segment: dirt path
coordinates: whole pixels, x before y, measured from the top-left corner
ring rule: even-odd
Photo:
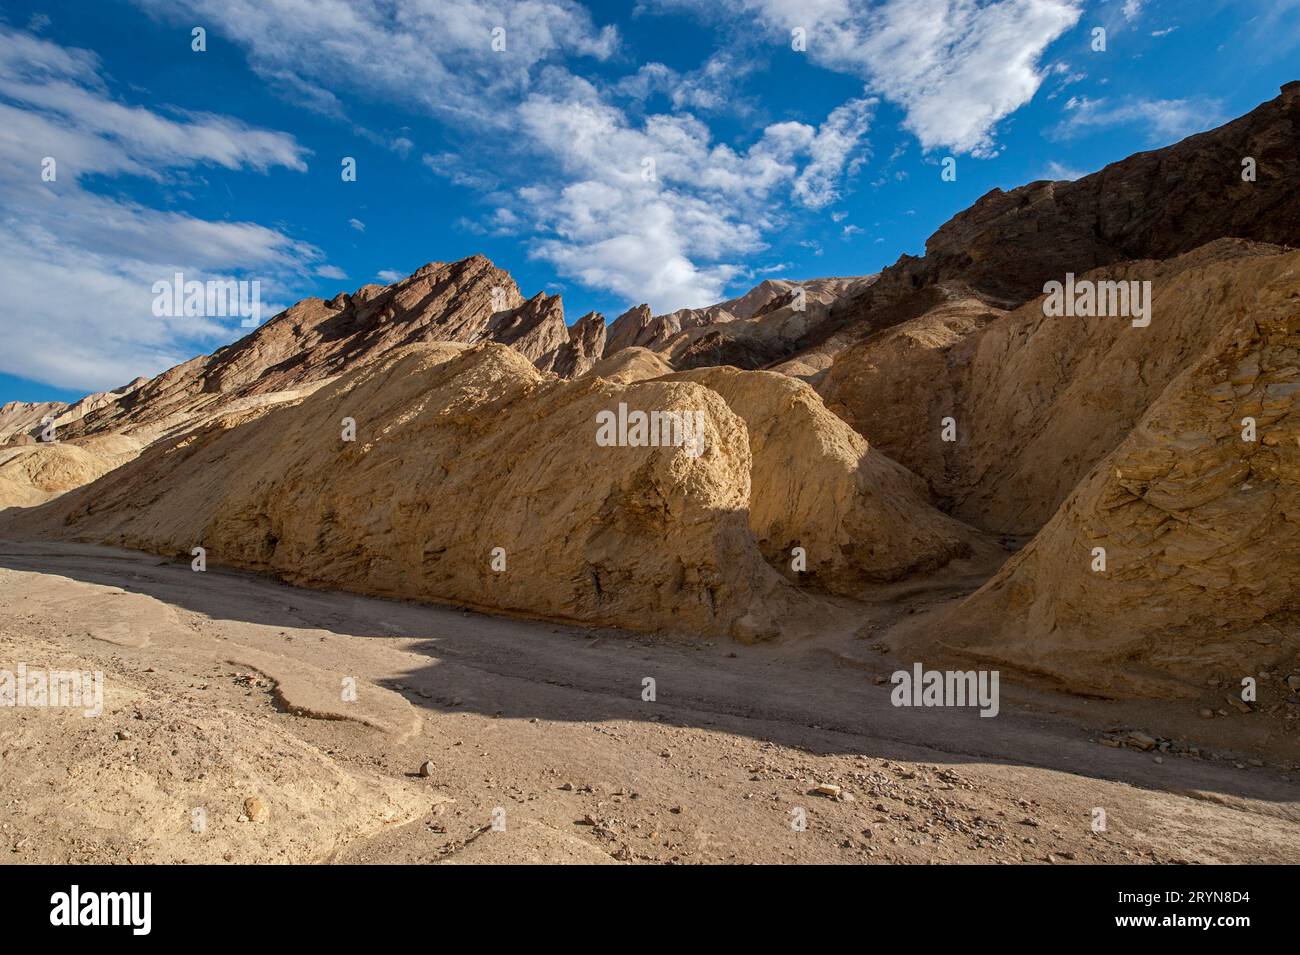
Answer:
[[[879,651],[898,619],[911,626],[953,593],[951,586],[852,609],[864,635],[756,647],[590,631],[296,588],[126,551],[21,541],[0,543],[0,668],[102,670],[105,683],[103,716],[52,708],[0,708],[0,857],[12,862],[241,861],[905,862],[1294,861],[1300,858],[1300,789],[1293,738],[1257,713],[1197,722],[1195,704],[1125,706],[1003,686],[1001,714],[985,720],[973,710],[894,708],[881,682],[902,663]],[[1172,741],[1165,752],[1103,746],[1103,731],[1118,726]],[[839,787],[841,798],[813,793],[818,785]],[[654,679],[655,701],[643,700],[644,679]],[[1097,810],[1105,811],[1105,831],[1093,831]],[[341,698],[354,680],[356,702]]]

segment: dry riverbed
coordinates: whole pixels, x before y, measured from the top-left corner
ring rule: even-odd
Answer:
[[[819,639],[754,646],[588,630],[289,587],[266,579],[106,548],[9,540],[0,544],[0,666],[103,671],[105,711],[97,718],[60,708],[0,708],[0,859],[11,863],[282,862],[672,862],[1287,862],[1300,858],[1300,793],[1293,725],[1237,711],[1199,719],[1197,703],[1127,705],[1059,696],[1003,681],[1001,714],[982,720],[975,710],[894,708],[886,678],[901,662],[887,651],[890,628],[923,626],[926,615],[954,597],[951,587],[851,609],[856,626]],[[642,699],[646,678],[654,679],[655,700]]]

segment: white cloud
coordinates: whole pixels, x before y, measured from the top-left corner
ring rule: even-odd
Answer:
[[[794,185],[794,194],[808,207],[816,209],[822,208],[840,198],[837,185],[844,174],[855,175],[862,159],[853,157],[855,153],[860,153],[862,140],[869,126],[876,102],[872,99],[856,99],[836,108],[819,128],[807,147],[811,159],[799,174]]]
[[[1218,101],[1192,98],[1160,100],[1133,99],[1115,103],[1105,98],[1072,97],[1066,104],[1066,118],[1051,131],[1052,138],[1069,139],[1097,130],[1129,125],[1138,126],[1144,130],[1149,141],[1154,144],[1167,144],[1218,125],[1224,118],[1222,106]]]
[[[377,272],[377,278],[382,282],[386,284],[391,284],[407,277],[405,273],[391,269],[384,269]]]
[[[350,218],[348,222],[349,226],[355,230],[364,233],[366,228],[365,223],[356,218]]]
[[[792,28],[801,27],[807,31],[807,55],[820,66],[862,78],[871,90],[904,108],[904,127],[916,135],[926,150],[941,148],[981,156],[996,154],[996,123],[1033,99],[1045,75],[1038,62],[1046,48],[1079,20],[1082,0],[889,0],[874,4],[852,3],[847,0],[659,0],[663,6],[693,8],[710,17],[722,8],[746,22],[757,16],[772,34],[787,42]]]
[[[674,106],[679,109],[694,109],[710,112],[735,107],[734,95],[738,82],[754,70],[754,61],[740,58],[730,51],[725,49],[717,52],[698,69],[685,74],[671,90],[669,95]]]
[[[861,61],[873,86],[908,112],[904,125],[916,135],[925,149],[944,147],[959,153],[989,155],[995,151],[993,135],[997,122],[1030,101],[1044,78],[1036,65],[1046,46],[1078,21],[1079,8],[1067,0],[1007,0],[982,6],[969,0],[894,0],[881,11],[878,24],[867,33],[859,55],[847,50],[836,54],[841,59]]]
[[[249,127],[232,118],[174,110],[171,116],[121,103],[110,96],[95,56],[0,26],[0,163],[11,173],[0,179],[0,280],[8,301],[0,323],[7,345],[0,353],[0,371],[73,389],[106,389],[188,359],[195,351],[230,337],[238,328],[238,320],[154,317],[152,285],[182,272],[186,280],[235,276],[260,280],[265,316],[281,307],[273,303],[322,256],[317,249],[257,223],[207,220],[88,192],[81,183],[90,174],[133,174],[161,180],[165,172],[205,164],[262,170],[277,166],[305,170],[305,150],[288,134]],[[44,158],[54,159],[55,180],[41,178]]]
[[[642,65],[636,73],[623,78],[612,85],[612,92],[641,102],[656,94],[663,94],[676,110],[695,110],[707,113],[725,111],[733,114],[744,111],[744,107],[737,94],[738,83],[757,69],[757,60],[732,47],[717,50],[697,69],[681,73],[657,61]]]
[[[1054,99],[1066,91],[1068,87],[1088,79],[1088,73],[1081,71],[1071,72],[1068,64],[1060,63],[1051,71],[1060,78],[1046,98],[1050,100]]]
[[[305,172],[305,150],[287,133],[257,129],[227,117],[178,111],[176,120],[146,109],[124,105],[110,98],[98,73],[98,59],[88,51],[66,49],[48,41],[16,31],[0,28],[0,134],[8,149],[39,142],[59,161],[60,171],[73,176],[128,173],[160,179],[160,168],[210,163],[233,169],[247,166],[263,172],[275,165]]]
[[[1052,180],[1075,180],[1083,177],[1086,173],[1067,166],[1057,161],[1049,161],[1043,172],[1038,178]]]
[[[436,154],[422,154],[421,163],[435,174],[447,179],[456,185],[482,193],[491,192],[499,185],[496,179],[480,170],[471,168],[464,158],[450,151]]]
[[[347,280],[347,275],[341,268],[331,265],[323,265],[316,268],[315,274],[323,278],[334,280]]]
[[[563,186],[522,188],[516,195],[535,223],[555,236],[535,243],[533,254],[553,264],[561,273],[663,310],[714,303],[724,297],[725,287],[745,269],[735,261],[764,248],[763,234],[777,224],[771,200],[786,190],[796,204],[818,209],[838,198],[837,183],[860,151],[875,103],[861,99],[839,108],[818,128],[792,121],[772,125],[744,152],[713,142],[707,125],[686,114],[652,114],[636,125],[581,80],[571,80],[550,93],[532,95],[519,107],[520,126],[534,148],[557,164],[568,180]]]
[[[538,232],[530,250],[566,276],[664,309],[715,302],[742,267],[737,260],[764,247],[762,236],[784,215],[771,207],[822,207],[836,200],[860,158],[874,101],[864,96],[837,109],[818,127],[797,121],[771,124],[744,147],[714,143],[708,126],[693,114],[734,107],[736,80],[756,67],[734,47],[722,48],[694,70],[681,72],[650,63],[620,80],[583,81],[565,65],[575,58],[609,59],[619,48],[617,31],[597,25],[585,8],[572,0],[410,0],[329,0],[303,15],[300,0],[135,0],[144,7],[179,22],[205,22],[246,49],[251,66],[266,77],[293,77],[297,89],[318,88],[328,98],[362,96],[393,101],[444,121],[451,141],[465,141],[463,149],[424,153],[420,160],[431,172],[484,195],[493,211],[462,228],[489,234]],[[672,111],[641,116],[651,96],[666,96]],[[498,24],[506,29],[506,53],[493,53],[490,35]],[[646,156],[656,161],[656,182],[643,182],[640,162]],[[523,178],[506,187],[513,163]],[[639,106],[632,117],[616,104]]]
[[[293,78],[299,90],[313,90],[328,101],[337,102],[335,94],[364,89],[456,122],[467,120],[500,127],[509,120],[497,108],[500,103],[526,94],[539,67],[569,54],[605,60],[619,48],[618,33],[611,27],[597,28],[586,9],[574,0],[508,0],[333,0],[305,5],[301,0],[135,0],[142,8],[176,23],[207,22],[247,50],[250,66],[267,79]],[[493,29],[504,28],[505,50],[493,50]]]
[[[524,222],[518,214],[508,207],[497,207],[480,221],[464,217],[457,220],[456,227],[475,235],[488,235],[499,237],[516,235],[524,227]]]

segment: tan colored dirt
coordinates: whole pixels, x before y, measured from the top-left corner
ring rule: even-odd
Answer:
[[[844,637],[773,646],[718,645],[490,618],[473,613],[301,590],[260,579],[104,548],[12,542],[0,546],[0,663],[101,669],[105,676],[105,713],[96,719],[57,709],[13,709],[0,714],[0,857],[11,862],[233,861],[458,862],[1288,862],[1300,852],[1295,754],[1271,754],[1256,715],[1201,721],[1186,706],[1136,707],[1009,691],[998,719],[982,719],[971,710],[894,708],[874,678],[897,665],[871,642]],[[294,690],[280,703],[275,682],[235,660],[254,652],[277,658],[278,678],[335,692],[344,676],[356,679],[359,719],[296,715]],[[869,606],[864,618],[886,634],[899,618],[922,622],[955,592],[950,585]],[[1118,722],[1200,748],[1201,756],[1147,753],[1099,745],[1104,731]],[[364,719],[371,698],[399,698],[421,719],[415,735],[399,736]],[[82,621],[92,617],[111,632],[148,635],[140,647],[92,635]],[[265,822],[241,821],[245,798],[256,795],[270,807]],[[840,786],[851,802],[809,793],[820,784]],[[69,773],[85,788],[72,806],[64,788]],[[656,701],[642,700],[644,677],[656,679]],[[194,809],[206,810],[206,831],[191,831]],[[1096,808],[1105,810],[1105,831],[1093,831]],[[802,809],[807,829],[791,828]]]

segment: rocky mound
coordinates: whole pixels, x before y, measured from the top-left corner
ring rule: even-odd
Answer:
[[[1191,693],[1215,676],[1257,674],[1279,663],[1293,663],[1300,644],[1300,252],[1262,255],[1255,252],[1184,269],[1157,300],[1150,332],[1167,323],[1165,347],[1131,351],[1126,362],[1118,344],[1109,360],[1115,389],[1138,387],[1146,367],[1158,366],[1169,372],[1133,429],[1083,477],[1041,532],[996,577],[949,615],[945,645],[1000,664],[1049,675],[1072,689],[1109,695]],[[1086,394],[1099,395],[1106,390],[1094,382]],[[1180,347],[1194,353],[1180,360]]]
[[[944,504],[965,521],[1000,534],[1031,535],[1043,526],[1085,474],[1124,439],[1157,396],[1228,325],[1251,308],[1255,291],[1295,268],[1294,258],[1277,247],[1223,239],[1165,262],[1126,263],[1080,275],[1079,281],[1150,282],[1152,320],[1147,327],[1135,327],[1127,317],[1048,317],[1041,297],[1009,313],[999,313],[968,299],[948,304],[845,350],[836,358],[820,389],[828,404],[881,449],[926,479]],[[944,419],[952,420],[955,440],[944,441]]]
[[[956,348],[989,323],[1006,314],[954,289],[952,296],[917,318],[885,330],[836,354],[816,386],[828,407],[861,433],[871,436],[872,444],[929,482],[934,493],[944,500],[953,495],[953,472],[970,459],[952,453],[953,444],[943,441],[942,421],[956,413],[970,360],[970,348]],[[959,446],[966,435],[958,429]]]
[[[621,350],[610,356],[598,360],[589,368],[588,373],[593,376],[598,376],[622,383],[661,377],[672,372],[672,368],[656,353],[638,346],[632,346]]]
[[[772,569],[778,567],[796,583],[842,593],[932,570],[976,552],[978,535],[929,507],[920,481],[878,453],[823,406],[812,388],[778,374],[711,369],[641,381],[588,375],[570,383],[540,372],[514,349],[491,344],[470,347],[443,343],[397,348],[293,405],[255,416],[225,416],[176,440],[160,442],[102,481],[13,519],[11,529],[133,547],[188,558],[201,545],[210,563],[270,573],[309,586],[430,600],[582,623],[757,638],[809,624],[808,600]],[[607,446],[598,441],[599,415],[621,409],[698,415],[704,431],[703,454],[690,454],[690,446]],[[807,571],[793,573],[791,548],[806,549]],[[355,442],[343,437],[354,421]]]
[[[785,283],[791,286],[784,294],[773,298],[748,317],[723,324],[711,324],[687,329],[666,339],[658,348],[675,367],[683,369],[716,365],[729,365],[749,369],[762,368],[820,338],[830,321],[834,305],[854,290],[869,285],[874,279],[874,275],[861,279],[822,279],[801,283]]]
[[[978,548],[984,558],[1003,554],[988,547],[975,532],[931,507],[923,481],[879,452],[869,449],[866,440],[829,411],[810,386],[778,373],[714,367],[679,373],[658,380],[698,382],[719,394],[747,426],[752,459],[749,523],[761,551],[772,565],[802,584],[846,595],[861,595],[865,584],[888,582],[938,569],[956,559],[973,556]],[[795,547],[803,548],[807,568],[796,575],[791,566]]]
[[[793,595],[761,557],[745,521],[751,463],[744,425],[715,393],[691,382],[619,384],[595,377],[570,386],[542,375],[519,353],[507,347],[436,344],[398,348],[301,402],[231,428],[218,421],[169,446],[156,445],[103,483],[70,494],[27,516],[19,526],[181,556],[202,545],[212,563],[269,572],[298,583],[374,594],[442,600],[494,610],[603,624],[757,636]],[[681,447],[598,447],[596,415],[623,403],[632,408],[704,412],[707,450],[693,458]],[[344,417],[356,421],[356,442],[341,441]],[[504,563],[505,570],[493,569],[495,547]]]
[[[454,263],[431,263],[391,286],[369,285],[327,301],[315,298],[303,300],[230,345],[113,392],[89,396],[73,405],[8,405],[0,411],[0,433],[18,445],[26,435],[39,434],[41,418],[54,411],[57,437],[66,441],[113,434],[128,436],[139,448],[161,438],[177,436],[220,415],[258,413],[280,404],[296,401],[343,373],[381,354],[417,342],[497,342],[509,345],[541,369],[569,378],[584,373],[604,350],[604,317],[594,312],[567,327],[560,298],[540,293],[525,301],[511,277],[480,254]],[[10,474],[13,483],[0,484],[0,506],[26,505],[45,498],[42,489],[25,485],[20,474]]]
[[[54,425],[52,433],[56,439],[62,437],[67,427],[81,420],[84,416],[114,403],[146,383],[146,378],[137,378],[128,385],[113,391],[94,393],[86,396],[71,404],[56,402],[28,403],[15,401],[0,407],[0,445],[20,446],[48,439],[44,437],[47,423]]]
[[[74,445],[57,443],[53,444],[35,444],[0,450],[0,507],[30,507],[44,502],[66,491],[95,480],[114,466],[108,459]]]
[[[62,402],[40,402],[34,403],[13,401],[0,406],[0,445],[15,438],[26,437],[34,441],[42,429],[42,423],[50,419],[55,419],[67,409],[68,405]]]
[[[235,343],[174,368],[133,389],[130,394],[89,415],[70,434],[112,430],[127,433],[172,415],[189,423],[222,409],[236,399],[287,393],[298,397],[304,389],[335,377],[387,351],[416,342],[448,341],[468,343],[494,341],[509,345],[548,371],[562,356],[571,363],[592,358],[587,325],[573,339],[564,321],[560,297],[539,294],[525,301],[511,277],[480,254],[454,263],[431,263],[391,286],[370,285],[327,301],[314,298],[302,300]],[[577,354],[563,351],[569,345]]]
[[[788,294],[798,283],[781,280],[766,280],[742,296],[704,308],[683,308],[664,315],[653,315],[648,305],[644,304],[633,307],[618,317],[610,326],[608,339],[602,358],[630,347],[644,347],[654,349],[680,331],[706,325],[725,323],[750,317],[775,299]]]

